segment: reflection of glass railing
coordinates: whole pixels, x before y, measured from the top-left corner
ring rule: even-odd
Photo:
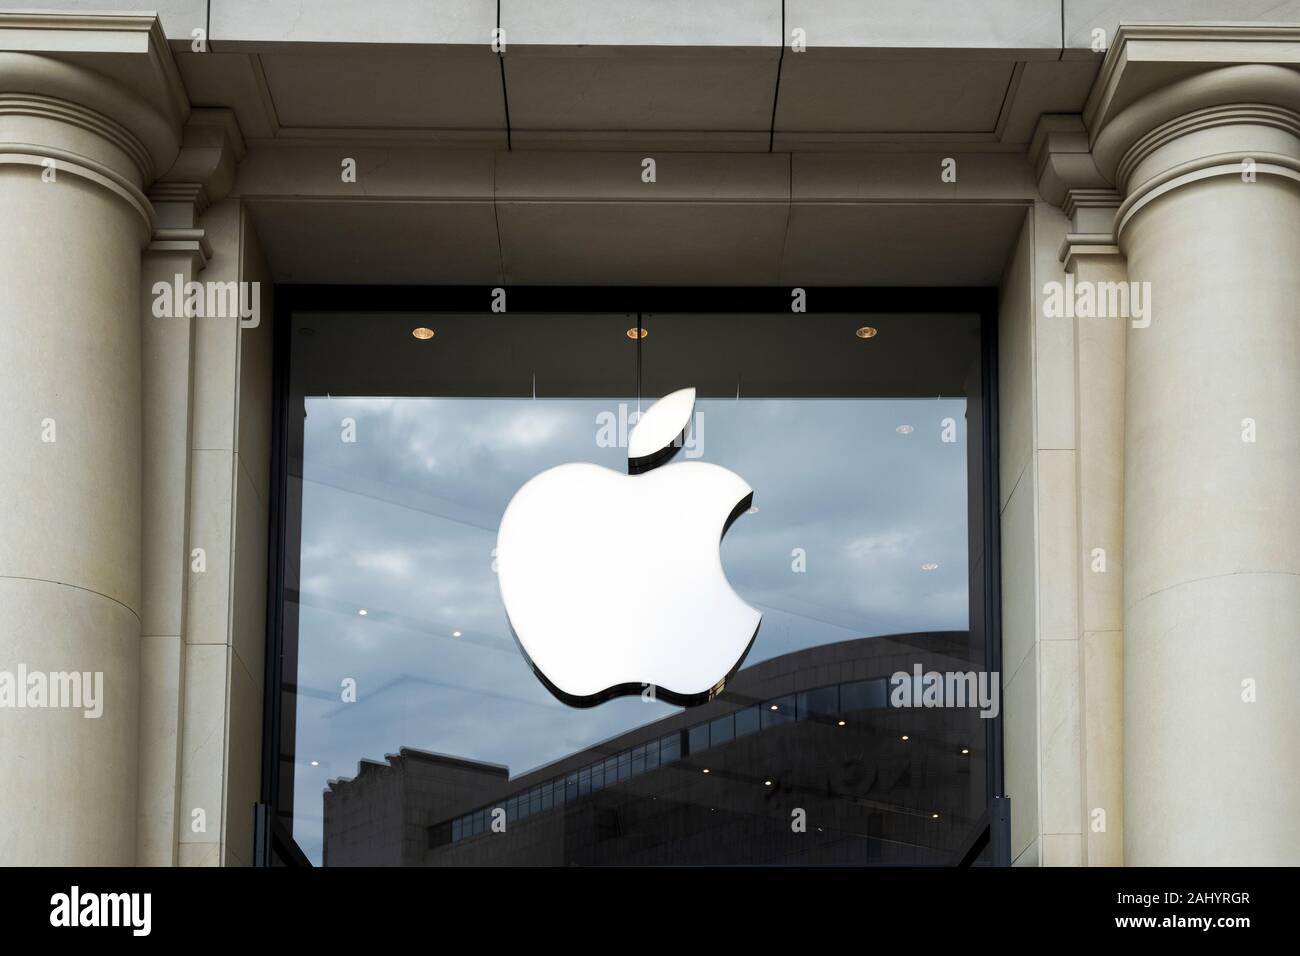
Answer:
[[[427,829],[430,848],[468,839],[491,831],[494,812],[504,809],[506,825],[573,803],[600,790],[679,760],[684,755],[695,754],[772,727],[803,720],[835,722],[842,714],[887,707],[887,677],[834,684],[756,703],[603,758],[577,770],[550,779]]]

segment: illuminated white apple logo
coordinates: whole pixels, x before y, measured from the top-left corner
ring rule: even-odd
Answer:
[[[500,589],[512,630],[539,679],[561,700],[575,706],[590,706],[615,696],[643,693],[649,684],[657,698],[688,705],[712,699],[741,664],[756,635],[762,615],[738,598],[723,574],[719,543],[734,519],[750,508],[754,492],[740,476],[720,466],[691,460],[660,468],[676,451],[694,412],[695,389],[683,389],[663,397],[646,411],[628,438],[629,475],[588,463],[569,463],[546,470],[524,484],[509,502],[500,524],[497,557]]]

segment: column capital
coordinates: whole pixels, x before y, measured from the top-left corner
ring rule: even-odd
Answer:
[[[84,179],[117,195],[140,213],[147,231],[152,231],[154,214],[142,191],[175,162],[181,143],[181,131],[191,111],[178,71],[155,15],[55,13],[30,12],[0,12],[0,162],[48,168]]]
[[[1121,26],[1108,53],[1083,113],[1091,157],[1099,174],[1124,198],[1115,215],[1115,236],[1121,238],[1127,225],[1145,205],[1182,186],[1216,176],[1275,176],[1300,181],[1300,25],[1142,24]]]
[[[1123,188],[1116,179],[1123,156],[1140,139],[1163,124],[1200,109],[1241,104],[1270,104],[1291,109],[1300,108],[1300,24],[1123,24],[1119,28],[1090,93],[1083,115],[1098,168],[1107,179]]]
[[[66,101],[100,114],[125,128],[143,147],[141,178],[143,186],[172,165],[180,146],[181,129],[190,114],[189,103],[176,65],[156,15],[0,12],[0,90],[7,94],[22,93]]]

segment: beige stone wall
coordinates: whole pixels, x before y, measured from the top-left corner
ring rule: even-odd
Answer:
[[[1127,324],[1124,319],[1063,317],[1046,314],[1044,302],[1047,283],[1064,283],[1067,273],[1085,282],[1127,281],[1125,264],[1117,249],[1091,234],[1084,243],[1062,210],[1041,201],[1030,210],[1016,250],[1002,282],[999,339],[1002,548],[1005,787],[1011,801],[1012,859],[1020,865],[1117,865],[1123,862],[1123,530],[1124,348]]]
[[[178,861],[183,865],[251,864],[253,808],[260,794],[269,472],[272,288],[251,221],[237,199],[229,198],[209,209],[201,221],[213,247],[213,257],[201,278],[206,281],[262,281],[261,323],[256,329],[241,329],[237,319],[199,319],[195,338],[190,535],[191,548],[205,549],[206,571],[189,573],[189,626],[184,649],[184,707],[179,784],[181,815]],[[194,810],[204,810],[208,827],[197,833],[192,825]]]
[[[1022,865],[1077,865],[1084,861],[1082,845],[1079,638],[1077,619],[1077,522],[1074,333],[1072,321],[1044,318],[1040,304],[1044,283],[1062,279],[1063,270],[1057,254],[1068,227],[1062,212],[1041,201],[1029,209],[1017,248],[1002,281],[999,323],[1000,486],[1001,494],[1005,788],[1011,807],[1013,862]]]

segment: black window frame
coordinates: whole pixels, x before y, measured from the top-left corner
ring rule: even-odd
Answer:
[[[286,659],[296,663],[297,647],[286,647],[284,622],[285,578],[287,555],[290,325],[298,311],[363,312],[491,313],[502,289],[510,312],[563,313],[790,313],[793,299],[791,287],[615,287],[283,285],[275,286],[272,383],[271,480],[269,510],[261,800],[254,808],[254,866],[311,866],[277,809],[293,786],[282,779],[283,764],[294,760],[294,741],[286,739],[285,698],[293,689],[284,685]],[[949,313],[979,316],[981,360],[981,525],[984,560],[983,624],[986,671],[1002,674],[997,345],[998,289],[990,287],[803,287],[807,314]],[[995,717],[985,720],[986,786],[986,821],[960,862],[967,866],[982,856],[994,865],[1010,866],[1010,810],[1004,791],[1002,707]]]

